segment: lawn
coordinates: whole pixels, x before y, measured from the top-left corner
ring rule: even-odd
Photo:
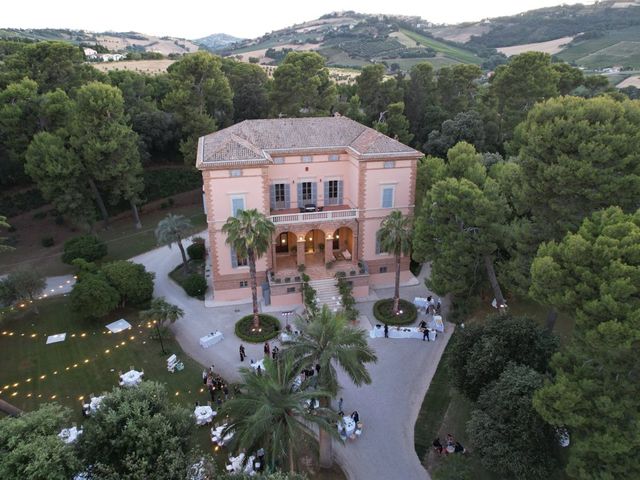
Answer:
[[[449,343],[444,353],[422,404],[414,429],[414,438],[416,453],[428,470],[432,473],[446,464],[447,458],[436,456],[431,447],[431,442],[438,436],[443,441],[449,432],[469,450],[468,460],[477,480],[498,480],[502,478],[487,470],[482,466],[478,457],[473,454],[474,446],[468,441],[466,433],[466,424],[469,420],[473,406],[472,402],[457,391],[450,382],[450,375],[448,363],[451,343]],[[517,301],[513,298],[510,302],[510,312],[514,315],[526,315],[541,325],[544,325],[547,312],[543,307],[530,300]],[[555,326],[554,333],[559,336],[561,343],[565,344],[571,336],[574,324],[573,320],[565,314],[560,313]],[[483,322],[488,314],[495,311],[491,306],[482,304],[465,321],[464,323]],[[565,479],[563,472],[559,472],[553,479]],[[561,452],[566,458],[566,451]]]
[[[579,65],[583,65],[588,66],[582,61],[587,60],[587,63],[593,63],[594,59],[590,56],[601,51],[607,50],[620,42],[640,42],[640,25],[607,32],[602,37],[585,40],[570,46],[556,55],[559,58],[567,62],[574,62]],[[613,62],[610,59],[609,65]],[[632,50],[631,54],[636,53]]]
[[[0,253],[0,274],[20,268],[36,268],[42,274],[46,276],[66,274],[72,272],[72,267],[61,262],[60,255],[65,241],[82,233],[63,226],[56,225],[51,217],[39,219],[23,216],[21,220],[11,221],[18,229],[19,238],[15,251]],[[184,215],[191,219],[194,226],[193,233],[203,230],[206,225],[206,219],[201,204],[196,204],[142,213],[141,218],[143,225],[141,230],[136,230],[130,216],[114,220],[108,230],[99,229],[96,234],[108,243],[108,255],[104,261],[130,258],[157,247],[154,232],[157,223],[169,213]],[[44,232],[54,237],[56,245],[50,248],[43,247],[39,241]]]
[[[129,366],[145,371],[145,379],[165,383],[175,402],[190,407],[196,401],[207,403],[208,395],[202,392],[202,367],[184,353],[174,340],[165,340],[166,355],[162,353],[159,342],[151,337],[152,330],[139,322],[137,310],[131,309],[119,310],[100,320],[87,320],[80,318],[70,310],[67,297],[56,297],[39,302],[40,316],[30,312],[13,313],[5,316],[0,322],[0,348],[3,353],[4,365],[0,370],[0,397],[24,410],[34,410],[40,403],[56,401],[71,408],[74,415],[73,420],[80,422],[82,418],[80,397],[107,391],[118,385],[118,372],[128,370]],[[115,334],[108,334],[104,325],[123,317],[133,325],[133,329]],[[185,363],[185,370],[171,374],[166,368],[166,358],[173,352]],[[64,332],[68,333],[65,342],[46,345],[46,336]]]
[[[400,29],[401,32],[413,40],[423,45],[431,48],[437,52],[441,53],[454,60],[464,63],[474,64],[478,65],[482,63],[482,59],[476,55],[469,51],[461,48],[455,47],[437,40],[406,29]]]

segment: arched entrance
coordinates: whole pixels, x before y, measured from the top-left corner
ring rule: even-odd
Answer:
[[[305,261],[305,266],[324,265],[325,233],[319,229],[312,229],[305,234],[304,239]]]
[[[343,226],[334,231],[333,234],[332,246],[334,258],[337,260],[345,260],[349,261],[353,259],[355,249],[353,232],[350,227]]]
[[[274,242],[275,252],[275,270],[290,269],[295,269],[297,265],[296,257],[297,249],[297,239],[295,233],[287,231],[277,234]]]

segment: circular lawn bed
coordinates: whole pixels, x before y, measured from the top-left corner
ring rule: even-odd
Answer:
[[[383,299],[376,302],[373,307],[373,311],[375,318],[379,321],[389,325],[405,325],[413,323],[417,317],[417,309],[412,303],[402,299],[399,300],[399,312],[403,313],[393,314],[393,306],[394,300],[392,299]]]
[[[254,329],[253,324],[253,313],[240,319],[235,326],[235,334],[243,340],[252,343],[261,343],[276,337],[280,332],[280,324],[277,318],[270,315],[263,314],[259,314],[260,322],[260,326],[258,329]]]

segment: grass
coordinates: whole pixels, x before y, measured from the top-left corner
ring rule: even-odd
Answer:
[[[375,319],[388,325],[407,325],[413,323],[417,317],[417,309],[412,303],[402,299],[399,300],[399,308],[402,313],[397,315],[393,313],[393,306],[394,300],[392,298],[379,300],[373,305],[373,311]]]
[[[442,467],[446,467],[447,458],[436,455],[431,448],[432,441],[437,437],[444,439],[449,432],[469,450],[468,461],[476,480],[499,480],[501,477],[487,470],[482,466],[478,457],[473,454],[474,447],[466,438],[466,424],[470,418],[473,407],[473,403],[457,391],[450,382],[449,360],[451,353],[451,340],[445,350],[422,404],[414,429],[414,438],[416,453],[428,470],[432,473]],[[511,299],[510,304],[510,312],[514,315],[526,315],[541,325],[544,325],[547,313],[545,309],[533,301]],[[560,338],[561,344],[565,344],[572,335],[574,323],[572,318],[560,312],[554,331]],[[491,306],[483,304],[465,319],[465,323],[483,322],[488,314],[495,312]],[[564,479],[564,472],[559,472],[553,478]],[[562,452],[566,459],[566,451]]]
[[[276,337],[281,332],[280,323],[274,316],[263,314],[259,314],[260,322],[260,328],[258,331],[254,331],[253,326],[253,314],[251,314],[241,318],[235,325],[235,334],[243,340],[252,343],[261,343]]]
[[[34,410],[40,403],[56,401],[72,409],[75,421],[81,422],[80,397],[93,393],[97,395],[118,385],[118,372],[128,370],[129,366],[145,371],[145,379],[157,381],[166,384],[174,402],[189,407],[197,400],[204,404],[209,399],[206,391],[202,393],[201,366],[185,354],[173,339],[163,339],[167,354],[163,354],[159,342],[151,337],[152,330],[139,322],[137,309],[121,309],[98,321],[84,320],[70,310],[67,297],[57,297],[40,301],[40,316],[30,311],[5,315],[0,324],[0,348],[6,361],[5,368],[0,369],[0,397],[24,410]],[[115,334],[107,334],[104,325],[123,317],[132,324],[133,329]],[[185,365],[185,370],[171,374],[166,368],[166,359],[172,353],[176,354]],[[67,332],[66,341],[49,345],[45,344],[47,335]]]
[[[190,267],[190,272],[185,272],[182,262],[178,265],[169,273],[169,277],[175,282],[183,288],[188,295],[190,294],[185,287],[185,283],[189,277],[190,277],[194,274],[198,274],[204,278],[205,264],[205,260],[194,260],[190,259],[188,263]],[[204,294],[195,297],[201,300],[204,300]]]
[[[474,64],[478,65],[482,63],[482,59],[471,52],[461,48],[456,47],[406,29],[400,29],[400,31],[408,37],[424,46],[430,47],[437,52],[441,53],[454,60],[464,63]]]
[[[64,241],[82,233],[65,227],[57,227],[49,217],[39,220],[29,217],[29,225],[19,225],[18,232],[21,237],[14,251],[0,253],[0,273],[6,273],[12,270],[23,268],[35,268],[42,274],[46,276],[67,274],[73,271],[72,267],[61,262],[60,257]],[[108,230],[102,229],[95,233],[108,244],[108,254],[103,261],[127,259],[153,249],[157,247],[154,231],[157,223],[169,213],[184,215],[190,219],[194,226],[192,234],[202,230],[206,227],[206,217],[202,210],[202,204],[192,205],[142,213],[141,218],[143,225],[143,229],[137,231],[129,215],[113,221]],[[55,232],[56,246],[52,248],[44,248],[40,243],[39,236],[42,231]],[[29,234],[33,238],[26,238]]]

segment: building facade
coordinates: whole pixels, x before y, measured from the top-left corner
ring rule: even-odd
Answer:
[[[412,216],[415,200],[415,185],[418,159],[424,154],[344,116],[312,118],[249,120],[199,138],[196,167],[202,171],[205,209],[207,216],[213,292],[215,301],[237,301],[251,298],[247,260],[239,257],[226,243],[226,237],[221,230],[227,218],[244,209],[256,209],[268,216],[276,227],[270,251],[257,262],[259,289],[267,302],[279,306],[295,305],[301,302],[301,276],[298,265],[305,265],[305,272],[314,280],[333,277],[337,271],[344,271],[354,287],[354,297],[368,296],[370,285],[384,285],[393,283],[395,265],[393,256],[381,251],[378,232],[382,221],[393,209]],[[403,278],[409,278],[409,257],[402,259]]]

